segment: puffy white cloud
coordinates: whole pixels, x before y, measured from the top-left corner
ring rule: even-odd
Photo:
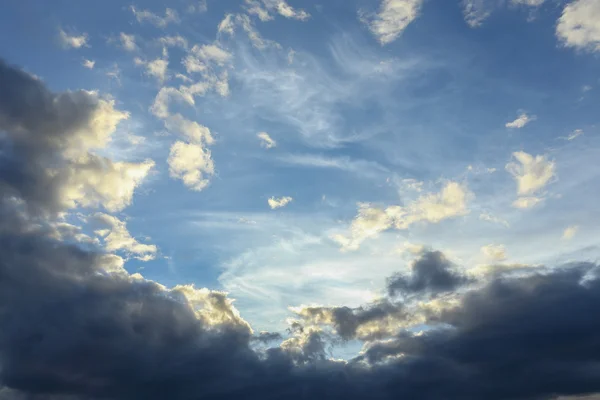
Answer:
[[[201,72],[207,71],[212,63],[222,67],[230,61],[232,57],[231,53],[230,53],[216,45],[203,45],[201,46],[195,45],[183,61],[183,63],[188,73]]]
[[[246,0],[247,5],[246,10],[248,14],[257,16],[261,21],[265,22],[273,19],[269,12],[263,4],[257,0]]]
[[[161,83],[165,81],[167,77],[168,59],[158,58],[151,61],[145,61],[138,57],[134,58],[134,63],[138,66],[143,66],[145,70],[145,74],[155,78]]]
[[[133,5],[130,8],[139,23],[148,22],[156,26],[161,28],[165,28],[168,24],[172,23],[176,23],[180,22],[178,14],[175,10],[166,7],[164,18],[147,10],[137,10]]]
[[[548,184],[555,175],[555,163],[548,160],[542,155],[533,156],[527,153],[521,151],[512,153],[517,162],[511,162],[506,165],[506,169],[515,179],[517,183],[517,193],[519,197],[512,205],[517,208],[532,208],[544,200],[535,195]]]
[[[390,43],[396,39],[413,20],[417,17],[422,4],[424,0],[382,0],[379,11],[373,15],[362,15],[361,18],[368,26],[371,31],[377,38],[382,45]]]
[[[210,151],[201,145],[192,143],[186,143],[181,141],[177,141],[171,146],[168,162],[170,174],[173,178],[182,180],[184,184],[192,190],[196,191],[200,191],[207,187],[209,183],[209,177],[214,174],[214,166]]]
[[[138,48],[137,47],[135,40],[135,36],[132,34],[127,34],[123,32],[121,32],[119,36],[119,38],[121,45],[125,50],[130,51],[134,51]]]
[[[80,35],[74,34],[76,35],[70,35],[60,28],[59,33],[59,37],[61,44],[64,48],[73,48],[78,49],[88,45],[88,34],[84,33]]]
[[[183,134],[190,141],[197,144],[205,143],[208,145],[212,144],[214,140],[211,134],[210,129],[193,121],[188,120],[180,114],[176,114],[165,119],[165,126],[168,130],[177,132]]]
[[[102,213],[95,213],[92,220],[104,228],[96,230],[95,233],[103,239],[105,245],[105,249],[110,252],[123,251],[141,261],[149,261],[154,259],[158,250],[156,246],[138,242],[130,233],[127,229],[126,223],[113,216]]]
[[[164,87],[160,89],[150,109],[151,112],[156,116],[160,118],[167,118],[169,115],[169,103],[173,99],[187,103],[194,106],[195,102],[192,93],[183,86],[178,89],[173,87]]]
[[[572,47],[594,51],[600,51],[600,2],[596,0],[577,0],[571,2],[565,6],[556,26],[556,34],[559,39],[565,46]]]
[[[373,207],[369,204],[360,204],[357,217],[351,223],[349,235],[336,234],[331,238],[339,243],[343,250],[357,250],[361,243],[368,238],[376,236],[381,232],[393,227],[402,230],[407,229],[412,225],[419,222],[436,223],[449,218],[465,215],[469,212],[467,205],[471,194],[467,189],[457,182],[447,182],[440,192],[422,195],[412,202],[405,206],[390,206],[384,209]]]
[[[562,236],[562,239],[569,240],[573,238],[577,232],[579,228],[578,226],[574,225],[572,226],[570,226],[565,229]]]
[[[268,205],[269,205],[271,209],[275,209],[279,208],[284,207],[288,204],[293,201],[293,198],[288,196],[283,196],[285,197],[275,198],[277,197],[272,197],[268,199]]]
[[[506,254],[506,250],[504,245],[499,245],[489,244],[491,245],[482,246],[480,250],[483,255],[485,256],[488,261],[495,262],[503,261],[507,258]]]
[[[84,59],[82,63],[82,66],[89,69],[93,69],[95,65],[95,61],[86,59]]]
[[[277,145],[276,141],[271,138],[267,132],[259,132],[257,135],[261,142],[261,146],[268,149],[275,147]]]
[[[525,113],[521,113],[516,119],[512,121],[505,124],[505,127],[513,129],[518,129],[522,128],[530,122],[534,121],[536,118],[536,116],[530,116]]]

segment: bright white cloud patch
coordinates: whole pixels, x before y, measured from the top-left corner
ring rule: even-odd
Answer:
[[[372,206],[367,203],[360,204],[357,217],[351,223],[349,235],[336,234],[331,238],[341,245],[343,250],[357,250],[363,241],[393,227],[402,230],[408,229],[412,225],[419,222],[436,223],[449,218],[465,215],[469,212],[467,205],[471,194],[465,187],[456,182],[448,182],[440,192],[422,195],[412,202],[405,206],[391,206],[384,209]]]
[[[96,235],[102,237],[105,245],[105,249],[110,252],[122,251],[142,261],[149,261],[154,259],[158,250],[156,246],[147,244],[141,243],[134,238],[127,229],[126,223],[113,216],[102,213],[96,213],[93,217],[94,222],[100,225],[102,228],[95,231]]]
[[[268,199],[268,205],[269,205],[271,209],[275,209],[284,207],[288,204],[293,201],[293,197],[283,196],[285,197],[275,198],[277,197],[272,197]]]
[[[275,147],[277,145],[276,141],[271,138],[268,133],[264,132],[260,132],[256,135],[260,140],[262,148],[263,147],[269,149]]]
[[[291,6],[284,0],[245,0],[247,12],[258,17],[263,22],[274,19],[270,13],[270,12],[274,12],[286,18],[304,21],[311,17],[306,11],[300,9],[296,9]]]
[[[565,46],[572,47],[594,51],[600,51],[600,2],[597,0],[576,0],[566,5],[558,22],[556,29],[556,34],[559,39]]]
[[[93,69],[95,65],[95,61],[86,59],[84,59],[82,63],[82,66],[89,69]]]
[[[527,153],[521,151],[513,153],[516,162],[511,162],[506,165],[506,169],[515,179],[517,183],[517,195],[520,197],[512,205],[517,208],[530,208],[540,203],[544,199],[535,195],[546,186],[555,175],[555,162],[547,160],[543,155],[533,156]]]
[[[175,10],[166,7],[164,18],[158,15],[147,10],[139,10],[132,6],[131,5],[131,10],[139,23],[146,22],[153,24],[157,27],[164,28],[171,23],[176,23],[180,22],[178,14]]]
[[[168,60],[159,58],[151,61],[145,61],[140,58],[135,58],[134,62],[137,66],[144,66],[146,75],[150,76],[156,79],[161,83],[164,82],[167,77]]]
[[[171,146],[168,162],[170,174],[174,178],[182,180],[184,184],[192,190],[196,191],[200,191],[207,187],[210,182],[209,178],[214,174],[214,166],[210,151],[201,145],[192,143],[186,143],[181,141],[177,141]]]
[[[518,129],[522,128],[529,123],[535,120],[537,116],[530,116],[525,113],[521,113],[516,119],[512,121],[505,124],[505,127],[513,129]]]
[[[132,34],[127,34],[123,32],[121,32],[119,36],[119,40],[123,49],[127,50],[128,51],[134,51],[138,48],[137,47],[135,40],[135,36]]]
[[[373,15],[362,15],[361,19],[367,23],[371,31],[377,38],[382,45],[390,43],[397,39],[407,26],[418,16],[423,0],[382,0],[380,6],[379,11]]]
[[[494,262],[498,262],[506,260],[507,256],[506,255],[506,250],[504,245],[498,245],[491,244],[481,247],[481,252],[485,257],[487,261]]]
[[[562,236],[562,239],[567,240],[569,240],[573,238],[577,232],[579,228],[578,226],[574,225],[572,226],[570,226],[565,229]]]
[[[61,44],[64,48],[71,48],[78,49],[82,47],[87,46],[88,42],[88,35],[85,33],[79,35],[75,34],[71,35],[67,33],[61,28],[59,31],[59,37]]]
[[[205,143],[209,145],[213,143],[214,139],[211,134],[210,129],[194,121],[187,120],[180,114],[176,114],[165,119],[165,126],[168,130],[180,133],[182,134],[190,141],[197,144]]]

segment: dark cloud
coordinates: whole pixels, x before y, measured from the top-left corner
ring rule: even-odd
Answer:
[[[252,340],[253,340],[260,343],[267,344],[277,341],[281,341],[283,338],[281,334],[276,332],[267,332],[263,331],[253,337]]]
[[[453,270],[454,266],[440,251],[430,251],[422,254],[419,259],[413,263],[410,277],[398,274],[388,279],[387,287],[390,295],[393,296],[398,294],[407,295],[418,293],[436,295],[445,292],[450,292],[469,282],[468,278]]]

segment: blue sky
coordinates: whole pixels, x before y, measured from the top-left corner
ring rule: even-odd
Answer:
[[[425,249],[440,250],[467,274],[482,275],[491,264],[509,268],[598,259],[600,151],[599,105],[600,95],[600,2],[593,0],[449,1],[445,0],[319,1],[154,1],[126,4],[121,1],[83,2],[29,0],[4,4],[0,19],[0,53],[5,60],[40,78],[54,92],[93,90],[128,116],[117,122],[111,140],[93,150],[117,162],[153,165],[143,170],[122,207],[106,206],[120,188],[110,189],[96,210],[81,198],[65,211],[64,222],[79,226],[92,244],[124,258],[126,270],[167,286],[189,284],[228,292],[242,316],[257,330],[283,331],[292,315],[288,307],[312,305],[357,307],[381,297],[386,278],[397,271],[409,271],[412,260]]]

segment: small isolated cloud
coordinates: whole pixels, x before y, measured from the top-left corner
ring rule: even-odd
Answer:
[[[275,209],[284,207],[288,204],[293,201],[293,198],[288,196],[283,196],[285,197],[275,198],[277,197],[272,197],[268,199],[268,205],[269,205],[271,209]]]
[[[369,28],[383,46],[392,42],[399,37],[406,27],[417,17],[422,4],[424,0],[382,0],[380,6],[379,11],[375,14],[369,14],[361,13],[361,20],[366,23]]]
[[[85,33],[79,35],[75,34],[71,35],[67,33],[61,28],[59,31],[59,37],[62,47],[66,49],[71,48],[78,49],[85,46],[88,46],[88,35]]]
[[[506,169],[515,179],[517,183],[517,195],[520,197],[512,205],[517,208],[530,208],[540,203],[543,199],[535,195],[548,184],[555,175],[555,171],[556,167],[554,162],[546,159],[543,155],[533,156],[527,153],[521,151],[513,153],[516,162],[511,162],[506,165]]]
[[[256,136],[260,139],[261,145],[261,146],[267,149],[273,148],[277,145],[276,141],[271,138],[268,133],[264,132],[259,132]]]
[[[556,35],[561,42],[566,46],[591,51],[600,51],[600,2],[596,0],[576,0],[566,5],[558,22],[556,28]]]
[[[536,116],[530,116],[525,113],[521,113],[516,119],[512,121],[505,124],[506,129],[507,128],[514,129],[518,129],[522,128],[530,122],[534,121],[536,118]]]
[[[483,255],[488,261],[493,262],[498,262],[506,260],[507,256],[506,255],[506,250],[504,245],[499,245],[489,244],[491,245],[482,246],[480,250]]]
[[[175,10],[166,7],[164,18],[147,10],[139,10],[132,6],[131,5],[131,10],[139,23],[147,22],[157,27],[164,28],[171,23],[179,23],[180,21],[178,14]]]
[[[119,36],[119,40],[121,44],[122,48],[128,51],[134,51],[138,48],[137,47],[135,40],[135,36],[132,34],[127,34],[123,32],[121,32]]]
[[[350,225],[350,231],[347,235],[337,234],[331,238],[341,245],[343,250],[357,250],[363,241],[393,227],[402,230],[407,229],[412,225],[419,222],[436,223],[449,218],[465,215],[469,212],[467,205],[471,193],[467,189],[457,182],[448,182],[440,192],[422,195],[414,201],[405,206],[390,206],[384,209],[365,204],[360,204],[358,214]]]
[[[565,137],[561,137],[561,139],[567,140],[570,141],[575,139],[580,136],[584,134],[584,131],[581,129],[577,129],[575,130]]]
[[[496,216],[492,215],[488,213],[482,213],[478,216],[480,220],[489,222],[502,225],[509,227],[509,223],[505,220]]]
[[[105,249],[110,252],[122,251],[141,261],[149,261],[155,259],[158,248],[154,245],[144,244],[139,242],[131,235],[127,229],[126,223],[113,216],[103,213],[96,213],[93,217],[93,222],[100,225],[102,229],[95,230],[95,234],[103,238]]]
[[[491,14],[494,7],[494,4],[488,0],[463,0],[462,3],[463,11],[463,15],[466,23],[472,28],[476,28],[482,25],[483,21],[487,19]]]
[[[86,59],[84,59],[82,63],[82,66],[89,69],[93,69],[95,66],[95,61]]]
[[[171,177],[182,180],[184,184],[192,190],[196,191],[200,191],[207,187],[210,182],[209,178],[214,174],[214,165],[210,151],[199,144],[177,141],[171,146],[168,162]]]
[[[579,228],[578,226],[574,225],[572,226],[570,226],[565,229],[562,236],[562,239],[567,240],[569,240],[573,238],[577,232]]]

